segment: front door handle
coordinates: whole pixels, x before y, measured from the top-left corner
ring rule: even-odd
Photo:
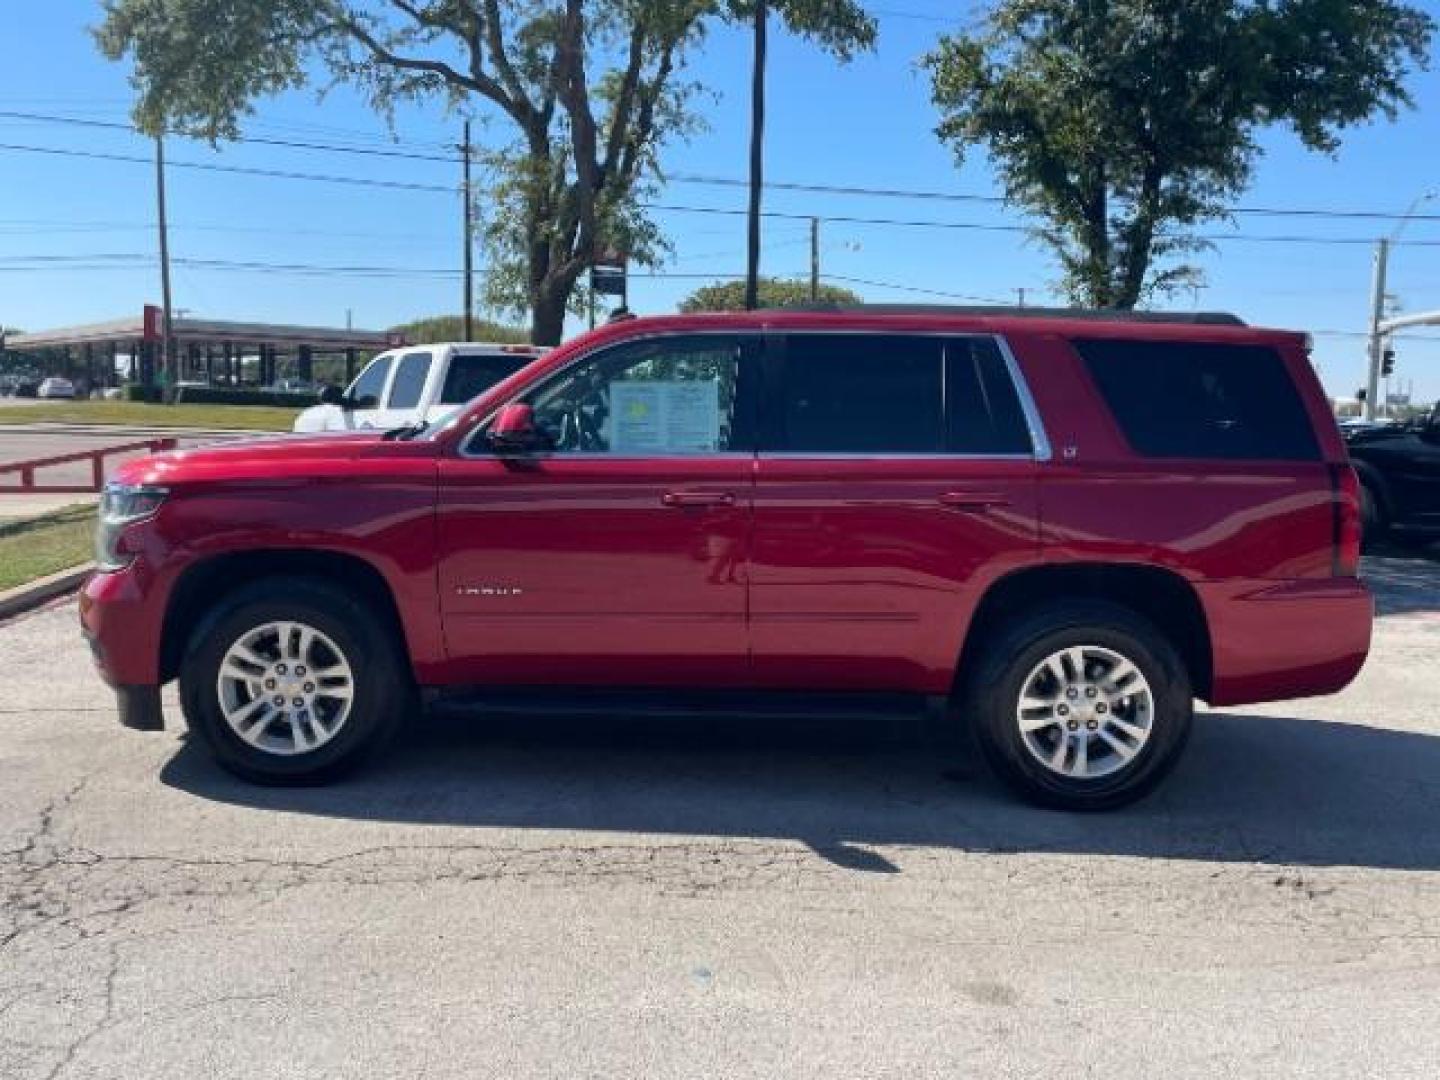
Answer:
[[[736,497],[733,493],[697,490],[666,491],[661,497],[661,501],[664,506],[678,508],[730,507],[736,504]]]
[[[1009,498],[999,493],[955,491],[943,493],[936,498],[943,507],[961,512],[976,513],[984,513],[996,508],[1008,506],[1010,502]]]

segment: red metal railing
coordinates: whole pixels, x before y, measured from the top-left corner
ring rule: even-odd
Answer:
[[[41,459],[0,464],[0,478],[19,473],[19,483],[0,483],[0,493],[79,493],[100,492],[105,482],[104,459],[110,456],[141,451],[156,453],[175,449],[177,442],[175,438],[159,438],[85,450]],[[91,464],[91,482],[87,485],[36,484],[35,470],[76,463],[88,460]]]

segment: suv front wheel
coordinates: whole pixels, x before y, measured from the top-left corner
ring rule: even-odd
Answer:
[[[1193,710],[1188,673],[1173,646],[1152,624],[1126,609],[1098,602],[1068,602],[1007,624],[984,651],[967,695],[969,718],[984,754],[1001,779],[1029,800],[1052,807],[1077,810],[1112,808],[1133,801],[1151,790],[1175,764],[1190,731]]]
[[[395,662],[395,648],[373,610],[323,581],[287,578],[259,582],[226,598],[193,638],[181,670],[180,691],[186,721],[206,742],[221,766],[245,779],[262,783],[313,783],[329,780],[354,767],[387,740],[407,708],[406,677]]]

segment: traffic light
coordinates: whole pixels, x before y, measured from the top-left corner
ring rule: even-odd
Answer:
[[[1382,375],[1388,377],[1392,374],[1394,369],[1395,351],[1393,348],[1386,347],[1382,353]]]

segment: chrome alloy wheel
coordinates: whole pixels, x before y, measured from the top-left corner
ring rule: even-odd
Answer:
[[[216,682],[220,708],[231,729],[248,744],[271,755],[288,756],[311,752],[331,741],[343,727],[353,703],[354,677],[346,657],[330,638],[311,626],[296,622],[268,622],[243,633],[225,653]]]
[[[1119,653],[1099,646],[1081,645],[1057,651],[1037,664],[1024,682],[1015,717],[1027,751],[1047,769],[1069,779],[1092,780],[1113,774],[1126,766],[1144,748],[1151,735],[1155,702],[1150,686],[1137,666]]]

